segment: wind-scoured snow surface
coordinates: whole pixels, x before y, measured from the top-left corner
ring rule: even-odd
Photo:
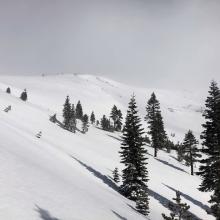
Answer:
[[[188,129],[192,129],[198,137],[201,130],[202,117],[201,112],[202,102],[195,96],[188,92],[158,90],[135,88],[101,77],[73,74],[71,75],[35,76],[0,76],[0,83],[0,219],[9,220],[122,220],[141,220],[147,218],[134,211],[135,204],[122,196],[117,191],[117,187],[111,178],[112,170],[116,167],[122,168],[118,152],[120,148],[120,134],[106,132],[92,126],[91,125],[87,134],[76,133],[72,134],[49,121],[49,116],[57,112],[58,119],[62,120],[62,108],[66,95],[69,95],[72,103],[76,104],[78,100],[81,100],[84,112],[90,115],[93,109],[98,120],[104,114],[109,115],[110,110],[114,104],[125,113],[131,94],[135,93],[141,117],[144,118],[146,104],[153,90],[160,101],[166,129],[168,134],[175,133],[174,141],[181,140]],[[190,206],[190,210],[197,219],[210,220],[215,219],[206,212],[208,208],[209,193],[201,193],[197,189],[201,181],[197,176],[190,176],[189,168],[179,163],[175,158],[175,153],[170,154],[160,151],[157,159],[153,158],[153,150],[147,146],[148,152],[149,187],[150,197],[150,214],[148,219],[155,220],[162,220],[161,213],[168,213],[167,204],[175,195],[175,190],[179,190],[182,194],[183,201],[187,202]],[[18,97],[25,87],[28,93],[28,102],[23,102]],[[7,113],[3,111],[10,104],[13,109]],[[9,85],[13,94],[6,94],[5,91]],[[39,140],[35,135],[42,130],[42,136]]]

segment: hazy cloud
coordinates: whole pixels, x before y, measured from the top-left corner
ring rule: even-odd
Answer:
[[[220,0],[87,0],[0,0],[0,74],[34,74],[63,72],[68,73],[85,73],[105,75],[115,79],[144,86],[158,87],[172,86],[192,88],[194,84],[198,88],[206,87],[211,79],[215,78],[220,83],[220,4]]]

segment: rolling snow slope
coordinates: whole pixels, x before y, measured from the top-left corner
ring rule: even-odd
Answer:
[[[118,152],[120,148],[120,134],[106,132],[91,126],[87,134],[73,134],[50,122],[48,117],[56,112],[61,119],[63,104],[67,93],[70,97],[72,102],[76,103],[80,99],[85,112],[90,114],[93,109],[98,119],[103,114],[108,114],[114,103],[125,113],[130,96],[134,92],[137,98],[140,114],[144,117],[146,103],[152,91],[151,89],[134,88],[100,77],[72,74],[74,75],[38,76],[0,76],[0,198],[0,219],[9,220],[37,220],[41,219],[52,220],[109,220],[118,219],[137,220],[146,219],[132,208],[134,204],[120,195],[111,179],[112,170],[116,167],[122,168]],[[150,193],[150,211],[149,220],[161,220],[161,212],[170,213],[166,206],[168,201],[175,196],[175,190],[180,190],[183,194],[183,198],[191,207],[191,211],[198,219],[209,220],[215,219],[206,213],[210,193],[202,193],[197,190],[200,180],[198,176],[189,176],[189,168],[176,161],[174,153],[170,155],[160,150],[158,159],[151,157],[153,150],[147,146],[149,154],[148,166],[150,179],[149,183]],[[176,134],[174,141],[180,140],[190,127],[198,136],[201,130],[200,125],[202,121],[200,110],[201,106],[201,101],[186,92],[175,92],[160,90],[154,90],[160,101],[167,130]],[[25,87],[28,92],[28,102],[22,102],[18,97]],[[2,110],[10,104],[13,110],[7,113]],[[11,86],[12,94],[10,95],[5,93],[7,86]],[[41,130],[42,138],[38,139],[34,136]]]

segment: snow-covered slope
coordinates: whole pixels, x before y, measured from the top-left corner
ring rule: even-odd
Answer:
[[[112,171],[116,166],[122,169],[118,153],[120,146],[120,134],[106,132],[91,126],[87,134],[77,133],[73,134],[50,122],[49,117],[52,113],[57,113],[61,119],[62,107],[67,93],[75,104],[80,99],[86,113],[90,114],[93,109],[98,119],[103,114],[108,114],[114,103],[125,113],[130,96],[134,91],[136,95],[141,115],[144,117],[146,103],[153,90],[149,89],[133,88],[129,86],[100,77],[72,74],[74,75],[38,76],[0,76],[0,83],[0,211],[0,219],[11,220],[37,220],[41,219],[48,220],[107,220],[116,219],[138,220],[147,219],[133,210],[134,204],[119,194],[116,187],[111,178]],[[191,212],[200,219],[209,220],[215,219],[206,213],[210,193],[202,193],[197,190],[200,180],[197,176],[189,176],[189,168],[176,161],[174,153],[170,154],[160,151],[158,159],[152,157],[152,149],[148,147],[149,157],[148,166],[150,179],[149,183],[150,193],[150,211],[149,220],[161,220],[161,212],[168,213],[167,202],[173,198],[176,190],[181,190],[184,199],[191,207]],[[200,110],[202,105],[194,95],[186,92],[176,92],[160,90],[154,90],[160,101],[165,122],[168,133],[176,133],[175,140],[182,138],[184,133],[190,128],[198,135],[201,129],[200,125],[202,121]],[[28,92],[28,102],[22,102],[18,97],[25,87]],[[2,110],[10,104],[13,109],[7,113]],[[11,95],[5,93],[5,90],[9,85],[12,91]],[[34,136],[41,130],[42,138],[38,139]]]

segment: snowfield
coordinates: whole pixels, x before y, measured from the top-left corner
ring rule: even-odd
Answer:
[[[189,92],[136,88],[101,77],[86,75],[71,74],[69,75],[34,76],[0,76],[0,208],[0,219],[6,220],[140,220],[144,219],[161,220],[161,213],[168,213],[167,204],[175,195],[175,190],[179,190],[182,194],[182,199],[190,205],[190,210],[194,215],[195,219],[214,220],[207,212],[210,193],[203,193],[197,190],[200,183],[200,178],[189,174],[190,169],[177,161],[175,153],[168,154],[160,150],[157,159],[153,157],[153,149],[146,146],[148,150],[148,160],[150,204],[150,216],[146,218],[134,210],[135,204],[125,198],[117,192],[117,186],[111,179],[113,168],[118,167],[122,169],[118,152],[120,148],[120,133],[112,133],[103,131],[91,125],[87,134],[78,133],[74,134],[63,129],[49,121],[49,116],[57,112],[58,119],[62,120],[62,109],[66,96],[69,95],[72,103],[76,104],[80,99],[85,113],[90,114],[94,110],[97,120],[104,114],[108,115],[114,103],[125,114],[131,94],[135,92],[141,117],[145,117],[145,107],[151,93],[155,92],[160,102],[166,130],[168,134],[175,133],[175,137],[171,137],[173,141],[181,141],[186,131],[191,128],[198,138],[201,131],[203,98]],[[28,102],[23,102],[18,98],[25,87],[28,93]],[[13,109],[7,113],[3,111],[10,104]],[[5,91],[9,85],[13,94],[6,94]],[[42,130],[42,136],[39,140],[35,135]],[[145,128],[147,123],[143,121]]]

